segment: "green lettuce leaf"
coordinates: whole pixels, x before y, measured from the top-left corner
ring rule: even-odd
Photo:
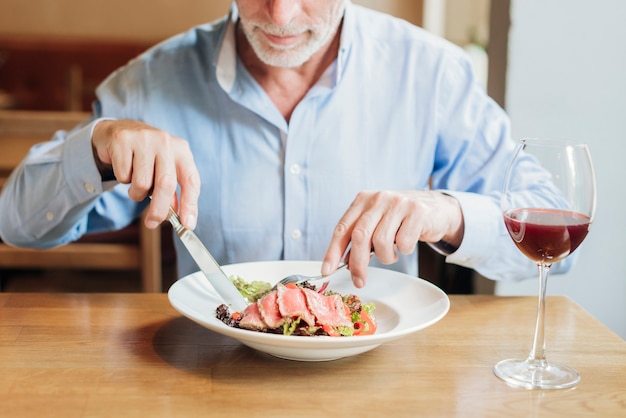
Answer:
[[[256,302],[257,300],[261,298],[268,293],[269,293],[272,287],[269,282],[261,281],[256,281],[248,282],[243,279],[239,277],[230,276],[230,279],[242,295],[250,303]]]

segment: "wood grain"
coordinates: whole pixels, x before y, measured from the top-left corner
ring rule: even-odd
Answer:
[[[546,324],[548,357],[578,368],[583,381],[572,390],[532,391],[509,387],[493,375],[492,368],[497,361],[513,356],[526,356],[531,342],[536,300],[531,297],[451,296],[451,309],[447,316],[434,326],[361,355],[331,362],[309,363],[279,360],[248,348],[231,339],[202,328],[171,309],[165,294],[0,294],[0,403],[3,416],[22,417],[178,416],[328,417],[431,416],[626,416],[626,343],[569,299],[562,297],[549,297]]]

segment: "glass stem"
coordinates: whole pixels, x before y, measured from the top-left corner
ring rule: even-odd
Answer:
[[[545,345],[544,323],[545,317],[545,305],[547,282],[551,264],[538,263],[539,281],[538,302],[536,324],[533,345],[528,360],[529,361],[540,367],[545,365],[546,360]]]

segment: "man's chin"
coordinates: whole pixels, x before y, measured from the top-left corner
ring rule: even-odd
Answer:
[[[282,50],[271,53],[256,54],[264,64],[274,67],[285,68],[294,68],[299,67],[305,63],[311,58],[311,54],[298,53],[294,51],[286,51]]]
[[[279,59],[281,60],[275,59],[267,60],[260,58],[263,63],[271,67],[282,68],[296,68],[301,66],[307,62],[309,58],[296,60],[285,60]]]

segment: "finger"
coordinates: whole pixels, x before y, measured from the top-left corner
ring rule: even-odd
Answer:
[[[356,287],[362,287],[366,284],[367,272],[371,256],[371,252],[374,247],[373,236],[383,216],[385,209],[384,205],[380,204],[381,198],[381,194],[377,193],[371,199],[371,208],[363,212],[355,224],[351,237],[351,247],[350,251],[349,268],[352,275],[352,279]]]
[[[412,213],[404,218],[395,236],[395,244],[398,251],[402,254],[407,255],[414,252],[421,235],[423,228],[422,214],[416,213]]]
[[[334,229],[332,237],[323,259],[321,274],[324,275],[329,275],[337,268],[350,242],[350,226],[342,218]]]
[[[410,197],[405,194],[392,194],[387,199],[388,206],[374,233],[373,242],[377,257],[382,264],[392,264],[398,260],[397,250],[404,254],[408,254],[412,252],[417,242],[420,233],[416,233],[415,221],[420,219],[416,203]]]
[[[117,121],[103,121],[96,124],[92,138],[92,143],[96,150],[96,154],[101,163],[111,167],[116,178],[120,183],[127,184],[131,182],[133,153],[130,147],[129,134],[123,130],[117,129]]]
[[[363,192],[360,192],[346,211],[337,224],[335,228],[323,260],[321,274],[326,275],[331,274],[338,266],[350,243],[354,224],[358,219],[362,209],[364,199],[362,198]]]
[[[146,226],[150,225],[155,227],[166,219],[169,215],[169,207],[173,205],[176,207],[176,198],[177,181],[175,165],[170,155],[169,149],[166,148],[164,153],[157,154],[154,165],[154,180],[151,192],[152,199],[146,215]]]
[[[371,234],[368,229],[357,225],[353,231],[352,235],[351,246],[348,257],[348,268],[351,273],[353,283],[358,288],[365,286],[367,278],[367,270],[369,265],[371,249]]]
[[[143,201],[154,187],[155,165],[155,157],[150,150],[142,150],[136,149],[133,152],[132,167],[131,179],[128,194],[131,199],[138,202]]]
[[[132,166],[133,156],[132,151],[125,149],[117,144],[111,146],[110,156],[112,169],[116,180],[121,183],[126,184],[130,183],[132,178]]]
[[[200,191],[201,182],[199,173],[195,164],[187,142],[180,148],[181,157],[177,163],[177,172],[180,188],[180,201],[179,212],[183,225],[187,228],[192,230],[196,227],[198,215],[198,202]]]
[[[159,225],[169,216],[169,210],[170,206],[174,207],[174,200],[175,194],[168,194],[161,190],[152,192],[150,203],[145,216],[144,224],[147,228],[152,229],[156,228]]]

